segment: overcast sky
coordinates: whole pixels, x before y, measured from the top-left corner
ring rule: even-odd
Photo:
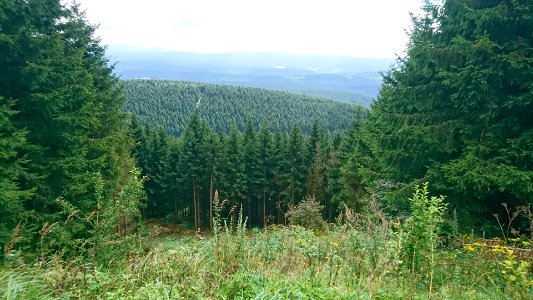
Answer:
[[[152,0],[148,1],[126,0],[78,0],[91,23],[101,25],[97,33],[106,45],[127,45],[150,48],[160,48],[172,50],[215,53],[226,52],[276,52],[339,55],[366,57],[395,57],[395,53],[402,54],[407,41],[405,30],[410,28],[410,19],[409,12],[418,12],[423,0],[231,0]]]

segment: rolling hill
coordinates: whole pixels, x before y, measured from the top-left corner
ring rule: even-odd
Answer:
[[[124,109],[137,115],[144,123],[156,127],[162,127],[166,132],[177,136],[181,134],[193,112],[197,110],[202,117],[206,119],[210,127],[219,132],[228,130],[233,120],[237,122],[238,127],[242,129],[248,116],[252,121],[257,128],[263,122],[267,122],[274,127],[278,126],[282,131],[287,131],[295,124],[299,124],[304,131],[309,131],[314,120],[320,121],[324,129],[332,131],[343,130],[349,127],[356,105],[334,101],[327,99],[280,91],[274,91],[265,89],[214,84],[166,80],[138,79],[123,81],[127,101]]]
[[[377,96],[381,82],[380,71],[387,70],[393,59],[359,58],[332,56],[300,55],[273,53],[232,53],[218,54],[175,52],[165,50],[143,49],[113,46],[108,49],[110,61],[116,62],[115,71],[123,80],[144,78],[149,79],[163,79],[213,83],[263,88],[277,90],[282,90],[320,97],[325,97],[340,101],[360,104],[369,108],[372,99]]]

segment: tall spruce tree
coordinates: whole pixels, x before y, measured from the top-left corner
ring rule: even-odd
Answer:
[[[283,193],[285,189],[284,172],[284,168],[285,154],[287,150],[287,141],[286,136],[282,133],[280,128],[277,125],[274,130],[273,141],[272,157],[273,171],[272,194],[273,202],[276,211],[277,221],[279,223],[283,222],[283,204],[287,204],[286,198]]]
[[[195,229],[202,228],[202,208],[201,191],[205,188],[204,184],[206,180],[206,175],[208,172],[208,167],[207,163],[209,160],[207,148],[208,129],[204,121],[200,119],[197,113],[194,113],[191,118],[182,138],[182,150],[184,173],[184,178],[186,186],[189,188],[194,213]]]
[[[324,138],[323,133],[321,129],[317,120],[315,120],[312,124],[311,131],[309,135],[309,139],[306,151],[306,166],[309,167],[313,164],[314,160],[314,157],[317,149],[317,145],[322,144]]]
[[[166,198],[168,202],[165,207],[172,208],[167,210],[168,212],[173,211],[175,217],[183,216],[184,209],[183,198],[183,187],[182,180],[183,176],[182,163],[181,146],[176,138],[169,139],[168,155],[165,172]]]
[[[259,192],[258,183],[259,179],[258,160],[258,147],[255,129],[254,129],[250,118],[248,118],[243,136],[243,157],[244,171],[245,191],[246,203],[250,225],[255,225],[259,224],[259,220],[257,212],[257,208]]]
[[[147,195],[147,205],[146,209],[148,213],[147,217],[161,217],[169,212],[168,205],[169,201],[167,191],[169,182],[167,178],[169,175],[168,170],[170,166],[168,164],[168,158],[169,152],[168,139],[161,127],[156,131],[152,131],[148,130],[148,150],[147,155],[146,176],[149,178],[145,184],[145,188]]]
[[[227,152],[225,154],[226,158],[225,162],[226,164],[223,169],[224,175],[224,183],[223,195],[228,198],[231,204],[241,204],[244,199],[245,191],[245,182],[243,156],[242,141],[241,135],[237,128],[237,124],[234,120],[230,130],[230,134],[226,141],[226,146],[225,148]]]
[[[447,199],[458,212],[467,216],[461,219],[471,225],[479,225],[493,218],[492,214],[498,211],[501,201],[513,206],[533,203],[533,144],[533,103],[531,79],[533,75],[533,6],[530,1],[490,1],[446,0],[441,7],[426,0],[423,15],[414,19],[406,56],[385,77],[381,92],[373,107],[367,127],[370,135],[369,145],[379,167],[369,167],[363,172],[376,183],[378,178],[385,176],[387,185],[399,185],[409,192],[412,184],[430,180],[434,188],[448,195]]]
[[[326,188],[326,179],[325,175],[326,167],[323,156],[322,152],[321,145],[317,143],[315,147],[312,163],[309,168],[307,180],[307,194],[318,202],[323,205],[325,204]]]
[[[18,223],[22,221],[24,212],[23,203],[24,199],[31,196],[31,190],[22,190],[19,185],[20,180],[24,174],[24,165],[27,163],[21,153],[26,145],[26,131],[16,128],[13,123],[13,116],[17,113],[12,110],[13,101],[8,101],[0,97],[0,250],[0,260],[3,256],[5,251],[9,251],[5,244],[18,237],[12,235],[18,235],[14,231]]]
[[[129,154],[131,145],[121,110],[124,101],[122,91],[105,55],[104,49],[93,35],[94,27],[88,24],[76,5],[63,5],[57,0],[36,1],[3,1],[0,10],[0,96],[17,100],[13,108],[19,112],[12,120],[16,128],[27,130],[28,147],[21,153],[28,160],[27,169],[31,176],[25,176],[19,183],[23,190],[34,189],[33,196],[24,199],[25,210],[32,210],[31,220],[26,220],[25,226],[36,234],[43,223],[61,220],[74,211],[81,217],[106,206],[104,202],[98,205],[96,198],[111,201],[119,196],[120,186],[129,181],[134,163]],[[53,232],[62,236],[58,241],[67,243],[88,237],[90,224],[78,217]],[[96,188],[103,179],[103,189]]]
[[[269,212],[271,196],[273,192],[274,184],[275,161],[273,156],[274,154],[274,146],[269,126],[267,123],[262,123],[258,137],[257,163],[258,169],[258,184],[261,197],[261,200],[259,204],[261,208],[261,226],[267,226],[267,216]]]
[[[363,127],[367,117],[367,110],[360,106],[356,108],[351,128],[347,131],[342,147],[342,165],[340,169],[340,182],[343,187],[342,197],[345,204],[350,208],[359,213],[363,212],[366,208],[367,196],[366,185],[363,181],[360,168],[364,165],[369,165],[369,158],[370,152],[364,141],[364,132]]]
[[[221,164],[221,157],[223,152],[221,150],[221,142],[219,136],[214,132],[210,131],[208,136],[206,148],[208,160],[207,161],[207,185],[209,186],[208,190],[209,196],[209,212],[208,216],[209,218],[209,228],[213,228],[213,199],[215,191],[220,184],[221,180],[220,168]]]
[[[283,168],[285,168],[285,188],[284,193],[287,197],[288,203],[290,206],[295,205],[305,196],[307,173],[307,167],[305,164],[305,140],[298,125],[294,125],[289,137],[288,143],[285,155]]]

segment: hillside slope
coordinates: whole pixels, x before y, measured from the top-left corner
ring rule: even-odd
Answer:
[[[340,101],[358,104],[369,107],[372,101],[378,94],[382,79],[379,71],[387,71],[394,59],[361,58],[336,56],[300,55],[277,53],[226,53],[222,54],[178,52],[130,47],[111,46],[108,50],[112,62],[116,62],[115,70],[122,80],[144,78],[188,81],[240,86],[264,88],[274,90],[280,90],[327,98]]]
[[[304,131],[309,131],[314,120],[320,121],[324,129],[332,131],[346,129],[350,124],[355,107],[354,105],[321,98],[265,89],[179,81],[138,79],[124,81],[126,100],[125,111],[131,112],[139,116],[142,121],[152,126],[163,127],[166,132],[177,136],[183,131],[191,114],[197,109],[202,117],[206,119],[210,127],[218,131],[227,131],[235,118],[239,128],[243,128],[246,120],[249,116],[256,128],[263,122],[267,122],[274,126],[279,126],[281,130],[286,131],[295,124],[299,124]]]

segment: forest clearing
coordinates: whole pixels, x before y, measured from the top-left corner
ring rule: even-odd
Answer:
[[[110,241],[100,249],[98,258],[76,257],[66,261],[56,254],[32,265],[16,267],[16,257],[10,257],[13,267],[0,270],[0,295],[5,299],[333,299],[530,299],[532,294],[531,239],[480,239],[468,235],[443,237],[437,235],[436,226],[443,221],[438,213],[430,214],[422,210],[403,223],[388,220],[374,203],[371,214],[359,215],[348,209],[336,224],[324,224],[314,205],[304,205],[294,212],[295,222],[305,226],[296,225],[288,227],[275,225],[262,229],[257,228],[247,229],[242,214],[230,215],[224,218],[215,212],[215,226],[212,232],[196,232],[160,222],[147,222],[142,235],[131,236],[118,242]],[[429,199],[422,188],[415,193],[412,203],[421,207],[442,208],[437,198]],[[414,226],[414,218],[423,219],[424,227]],[[215,197],[215,202],[220,209],[224,204]]]
[[[266,71],[254,65],[234,69],[234,65],[219,62],[232,76],[246,79],[246,74],[285,86],[295,81],[305,85],[322,80],[331,89],[318,95],[340,94],[339,86],[371,81],[381,83],[380,92],[368,107],[318,97],[260,88],[154,78],[120,79],[97,30],[76,1],[42,0],[0,0],[0,299],[506,299],[533,299],[533,0],[463,0],[423,1],[419,14],[412,14],[405,51],[378,80],[370,73],[343,72],[332,57],[325,56],[329,70],[306,65],[314,56],[302,56],[299,70],[276,64]],[[210,69],[194,78],[210,74],[226,78],[219,69]],[[239,53],[219,57],[240,60]],[[298,61],[297,55],[273,55]],[[181,63],[174,61],[171,70],[180,70]],[[146,60],[140,65],[149,68],[153,61]],[[331,8],[324,3],[316,12]],[[134,65],[135,75],[145,72]],[[215,57],[190,54],[181,57]],[[241,54],[251,60],[258,56]],[[301,73],[312,79],[304,82]]]

